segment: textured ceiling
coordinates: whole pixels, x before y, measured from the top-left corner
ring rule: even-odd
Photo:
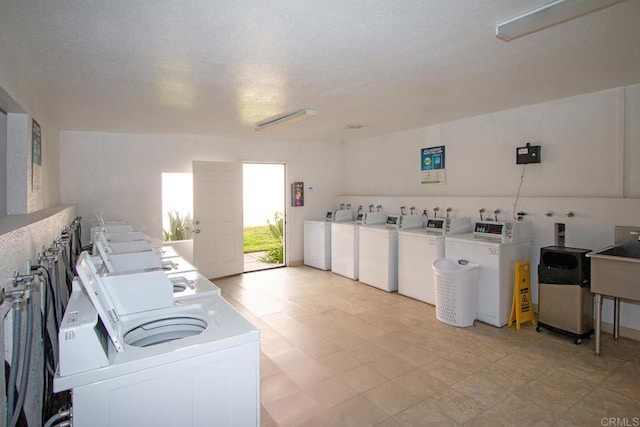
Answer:
[[[350,140],[415,128],[469,116],[640,82],[640,0],[631,0],[508,43],[495,38],[495,23],[549,2],[545,0],[305,0],[250,1],[246,0],[65,0],[0,0],[0,82],[3,73],[20,76],[21,84],[33,87],[59,122],[61,129],[154,134],[186,134],[283,139]],[[256,135],[253,125],[266,117],[303,108],[317,109],[315,118]],[[359,129],[345,129],[350,125],[365,125]]]

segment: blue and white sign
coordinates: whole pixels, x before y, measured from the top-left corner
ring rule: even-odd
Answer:
[[[437,146],[435,147],[430,147],[421,149],[421,184],[441,184],[445,183],[445,146]]]

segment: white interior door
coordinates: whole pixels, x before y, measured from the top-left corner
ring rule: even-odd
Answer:
[[[219,162],[193,161],[194,223],[194,264],[202,274],[209,278],[214,278],[244,273],[243,239],[243,167],[241,163]]]

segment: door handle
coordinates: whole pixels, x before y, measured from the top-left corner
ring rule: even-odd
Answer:
[[[196,234],[201,232],[200,229],[196,229],[195,232]]]

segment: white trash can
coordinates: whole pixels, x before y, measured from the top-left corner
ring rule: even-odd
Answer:
[[[444,323],[459,327],[465,327],[472,326],[477,315],[477,293],[479,264],[462,261],[457,262],[446,258],[438,258],[433,263],[433,267],[435,278],[436,302],[436,318]]]

